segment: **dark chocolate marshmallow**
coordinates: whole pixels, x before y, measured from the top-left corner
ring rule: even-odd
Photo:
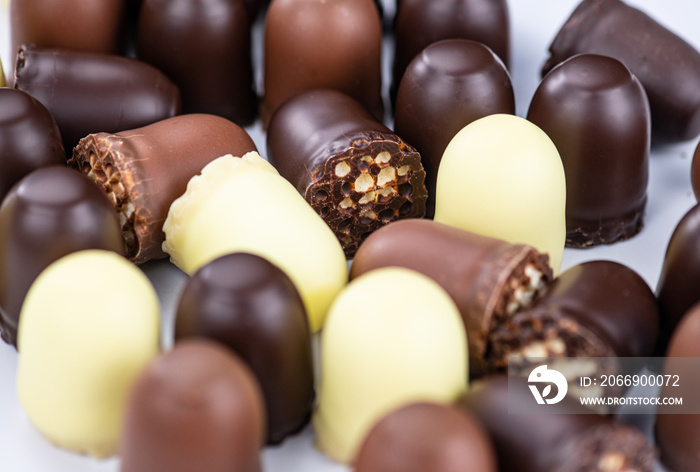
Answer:
[[[267,429],[267,443],[278,444],[286,437],[299,431],[308,423],[314,400],[314,379],[310,331],[303,303],[294,284],[283,271],[262,257],[247,253],[234,253],[218,258],[199,269],[186,284],[180,296],[176,317],[176,342],[195,336],[210,338],[220,342],[237,352],[250,367],[260,383],[265,399],[268,420]]]
[[[507,68],[509,63],[510,47],[510,24],[507,0],[399,0],[397,4],[397,9],[394,24],[395,47],[393,67],[392,97],[395,97],[400,81],[409,63],[425,48],[432,43],[445,39],[470,39],[484,44],[500,57]]]
[[[207,113],[222,116],[241,126],[250,125],[257,115],[257,96],[254,89],[251,55],[251,25],[250,16],[244,0],[213,0],[203,1],[177,0],[144,0],[140,12],[138,28],[137,57],[161,70],[177,85],[181,92],[183,113]]]
[[[611,418],[591,412],[576,399],[567,395],[560,403],[546,405],[547,413],[518,414],[508,412],[511,408],[520,412],[531,410],[538,406],[530,390],[525,382],[510,383],[507,376],[492,376],[473,383],[460,405],[475,415],[488,431],[495,446],[500,472],[623,472],[628,471],[653,472],[655,455],[652,446],[648,444],[643,433],[630,427],[613,422]]]
[[[449,406],[432,403],[412,403],[388,413],[377,422],[366,436],[356,458],[354,472],[464,472],[468,471],[497,472],[497,467],[494,447],[486,431],[471,413]]]
[[[636,235],[643,228],[649,170],[650,118],[648,101],[642,85],[626,66],[614,58],[591,54],[581,54],[564,61],[547,74],[536,91],[530,105],[527,118],[538,126],[552,139],[562,159],[566,180],[566,246],[580,248],[612,243],[628,239]]]
[[[381,65],[382,27],[379,12],[373,0],[275,0],[268,8],[265,25],[264,52],[264,95],[261,107],[261,116],[265,127],[278,107],[291,98],[305,91],[322,88],[334,89],[349,95],[363,105],[376,120],[382,121],[384,110],[381,93]]]
[[[60,133],[55,121],[47,109],[39,102],[28,94],[19,90],[0,88],[0,203],[13,185],[26,175],[38,168],[50,165],[65,165],[65,154]]]
[[[659,311],[654,294],[642,277],[633,270],[617,262],[600,260],[586,262],[575,266],[562,273],[552,284],[547,293],[534,306],[515,315],[509,324],[503,325],[491,334],[490,363],[492,367],[507,368],[509,355],[527,358],[568,357],[649,357],[653,355],[659,331]]]
[[[415,270],[431,278],[441,285],[456,303],[466,327],[468,338],[470,372],[472,376],[483,374],[486,369],[485,359],[490,333],[508,320],[519,310],[529,305],[545,291],[552,278],[552,271],[548,264],[548,257],[529,246],[521,244],[513,244],[497,239],[473,233],[430,220],[420,219],[409,219],[390,224],[376,231],[361,245],[354,259],[350,274],[352,279],[380,267],[397,266]]]
[[[41,49],[23,45],[18,54],[15,75],[15,87],[32,95],[49,110],[59,126],[66,151],[68,155],[81,138],[96,132],[116,132],[143,126],[171,117],[180,112],[180,96],[177,87],[162,73],[148,64],[121,56],[54,49]]]
[[[10,191],[0,207],[0,325],[2,340],[16,346],[18,325],[22,304],[29,288],[39,274],[52,263],[64,256],[77,251],[89,249],[104,249],[123,254],[123,245],[117,216],[108,199],[88,178],[75,171],[64,166],[49,166],[35,170],[20,180]]]
[[[700,290],[698,290],[698,280],[700,280],[700,229],[700,205],[694,205],[682,218],[677,225],[667,246],[659,280],[656,289],[660,314],[660,333],[657,351],[657,355],[663,355],[674,330],[685,313],[696,303],[700,301]]]
[[[562,27],[550,46],[550,55],[542,70],[543,76],[565,59],[581,53],[599,54],[616,58],[625,64],[640,81],[645,88],[650,104],[653,142],[674,142],[694,139],[700,132],[700,55],[694,47],[660,24],[647,14],[619,0],[583,0]]]
[[[73,155],[68,164],[91,177],[110,198],[120,217],[127,257],[134,262],[141,263],[148,260],[167,257],[161,247],[165,237],[162,228],[172,202],[183,194],[190,179],[199,173],[204,166],[218,157],[229,154],[239,157],[250,151],[256,151],[255,144],[244,129],[221,117],[204,114],[192,114],[173,117],[144,127],[112,134],[108,133],[91,134],[81,140],[74,150]]]
[[[371,232],[388,223],[403,218],[422,217],[425,212],[426,189],[424,181],[425,175],[419,153],[394,133],[379,122],[354,99],[338,91],[326,89],[307,92],[288,101],[276,112],[270,123],[267,136],[267,148],[269,160],[285,178],[293,184],[336,234],[348,258],[352,257],[360,244]]]
[[[444,151],[452,138],[466,125],[485,116],[498,113],[515,114],[515,97],[509,74],[502,62],[490,49],[478,42],[462,39],[448,39],[431,44],[418,54],[408,66],[398,89],[395,108],[395,132],[419,151],[426,174],[428,197],[426,204],[426,217],[434,216],[437,172]]]
[[[259,386],[250,370],[238,356],[223,346],[212,341],[194,340],[177,344],[172,350],[153,360],[137,378],[128,396],[121,439],[121,472],[191,472],[195,471],[218,472],[261,472],[260,452],[265,434],[265,410]]]

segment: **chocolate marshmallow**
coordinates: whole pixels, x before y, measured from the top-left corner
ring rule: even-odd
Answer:
[[[470,360],[470,372],[473,376],[482,374],[486,371],[485,359],[490,333],[509,320],[517,311],[527,306],[544,293],[552,278],[547,256],[526,245],[508,243],[502,240],[480,235],[430,220],[410,219],[385,226],[370,236],[359,249],[353,261],[350,276],[354,278],[381,267],[397,266],[415,270],[431,278],[443,287],[458,306],[467,331]]]
[[[561,28],[549,48],[550,55],[542,69],[543,76],[565,59],[581,53],[598,54],[615,58],[623,62],[640,81],[645,88],[650,104],[653,142],[674,142],[694,139],[700,132],[700,54],[694,47],[660,24],[647,14],[619,0],[583,0]]]
[[[113,55],[71,51],[60,49],[42,49],[24,45],[19,50],[15,75],[15,87],[28,93],[38,100],[49,110],[59,126],[68,156],[80,139],[91,133],[100,132],[111,133],[144,126],[177,115],[180,110],[180,96],[177,87],[162,73],[148,64],[129,58]]]
[[[264,52],[264,95],[261,107],[261,116],[265,127],[278,107],[291,98],[306,91],[321,88],[330,88],[346,93],[362,104],[375,119],[381,121],[384,113],[381,91],[382,82],[381,75],[382,26],[379,12],[373,0],[275,0],[268,8],[265,25]]]
[[[244,0],[191,1],[187,0],[144,0],[140,12],[138,27],[137,57],[164,72],[180,88],[183,113],[207,113],[222,116],[241,126],[250,125],[257,115],[257,98],[254,88],[251,55],[251,24],[250,15]]]
[[[636,235],[643,227],[649,175],[650,117],[648,101],[642,85],[624,64],[614,58],[592,54],[581,54],[564,61],[548,73],[537,89],[530,105],[527,118],[545,131],[555,144],[563,162],[566,180],[566,206],[567,246],[580,248],[612,243],[628,239]]]
[[[87,249],[104,249],[123,254],[123,245],[117,216],[109,201],[89,179],[75,171],[64,166],[49,166],[35,170],[20,180],[9,192],[0,207],[0,327],[2,339],[9,344],[16,345],[20,312],[27,292],[38,275],[49,265],[60,258],[74,252]]]
[[[337,91],[325,89],[306,92],[285,103],[271,119],[267,137],[268,159],[286,179],[290,181],[331,228],[339,239],[348,258],[352,257],[360,244],[371,232],[388,223],[402,218],[421,217],[425,214],[426,191],[424,182],[425,176],[419,153],[394,133],[376,120],[354,99]]]
[[[160,248],[165,238],[162,228],[172,202],[185,192],[188,181],[209,162],[228,153],[240,156],[257,148],[244,129],[221,117],[203,114],[191,114],[174,117],[140,128],[112,134],[108,133],[91,134],[81,140],[76,147],[68,164],[92,178],[110,198],[119,215],[127,256],[134,262],[139,263],[167,256]]]
[[[447,39],[431,44],[418,54],[408,66],[399,86],[395,109],[395,133],[416,148],[420,155],[426,174],[426,185],[428,193],[426,204],[426,216],[433,217],[435,208],[435,192],[438,168],[444,152],[451,139],[465,126],[475,120],[496,113],[515,114],[514,92],[509,75],[503,63],[490,49],[478,42],[462,39]]]

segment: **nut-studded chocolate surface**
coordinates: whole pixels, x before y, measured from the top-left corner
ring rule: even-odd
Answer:
[[[426,199],[425,176],[419,153],[390,130],[378,122],[352,98],[339,92],[328,90],[318,90],[303,94],[287,102],[273,117],[270,123],[267,141],[269,159],[282,175],[294,185],[336,234],[348,258],[352,257],[362,241],[373,231],[388,223],[399,219],[424,216]]]

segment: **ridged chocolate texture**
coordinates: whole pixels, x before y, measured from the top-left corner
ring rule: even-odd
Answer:
[[[64,166],[48,166],[34,171],[23,178],[11,189],[0,207],[0,327],[2,338],[5,342],[16,346],[18,325],[22,304],[29,288],[38,275],[53,262],[68,254],[85,249],[104,249],[123,254],[123,246],[117,217],[109,201],[89,179]]]
[[[473,383],[469,391],[460,403],[461,407],[475,414],[489,433],[496,449],[500,472],[622,472],[627,471],[654,472],[654,451],[641,432],[614,422],[605,416],[587,412],[586,407],[571,396],[564,397],[559,403],[547,405],[548,413],[518,414],[508,413],[511,406],[518,411],[527,411],[529,405],[537,406],[531,392],[524,383],[509,383],[507,376],[492,376]]]
[[[657,355],[663,355],[674,330],[683,316],[700,298],[697,282],[700,278],[700,247],[698,243],[700,236],[700,205],[694,205],[682,218],[677,225],[668,243],[661,271],[656,290],[660,313],[660,332],[657,350]]]
[[[379,121],[383,120],[384,109],[381,93],[381,55],[382,27],[379,12],[372,0],[274,0],[269,6],[266,18],[264,44],[264,94],[261,106],[261,116],[265,128],[273,114],[284,102],[301,93],[312,89],[327,88],[344,92],[357,100]]]
[[[109,197],[118,213],[123,234],[127,257],[136,264],[167,256],[160,248],[165,238],[162,228],[172,202],[185,192],[188,181],[211,161],[225,154],[240,156],[256,149],[254,142],[243,128],[221,117],[204,114],[191,114],[173,117],[144,127],[112,134],[106,133],[91,134],[82,139],[75,148],[68,164],[91,177]]]
[[[125,13],[125,0],[63,0],[59,2],[52,0],[11,0],[10,9],[11,48],[13,55],[22,44],[32,44],[42,48],[54,48],[101,53],[117,53],[121,51],[122,32]]]
[[[65,164],[65,154],[60,133],[55,121],[47,109],[40,102],[22,91],[0,87],[0,202],[4,198],[14,184],[35,169],[49,165],[60,165]]]
[[[531,308],[516,314],[508,325],[504,325],[492,334],[491,364],[499,367],[506,367],[509,355],[540,358],[552,357],[649,357],[653,355],[659,331],[659,309],[653,293],[643,278],[630,268],[617,262],[597,260],[579,264],[562,273],[554,282],[547,293]]]
[[[397,4],[397,8],[394,26],[395,46],[393,68],[392,96],[394,98],[404,72],[409,64],[424,48],[433,43],[445,39],[470,39],[484,44],[500,57],[507,68],[509,63],[510,47],[510,24],[507,0],[399,0]]]
[[[413,403],[390,412],[378,421],[366,437],[357,456],[354,472],[464,472],[468,471],[497,472],[497,467],[494,448],[485,430],[471,414],[453,407],[434,403]]]
[[[542,69],[543,75],[565,59],[581,53],[590,53],[613,57],[623,62],[642,83],[649,99],[652,121],[652,139],[657,143],[690,140],[700,134],[700,83],[697,79],[700,74],[700,54],[694,47],[641,11],[619,0],[583,0],[574,11],[554,39],[549,49],[550,55]]]
[[[211,341],[194,340],[178,344],[170,351],[151,362],[135,381],[127,401],[121,444],[121,472],[191,472],[196,471],[219,472],[261,472],[260,454],[265,434],[265,411],[260,389],[252,373],[240,358],[225,347]]]
[[[55,49],[42,49],[23,45],[18,54],[15,72],[15,88],[25,91],[42,103],[51,113],[58,125],[68,155],[81,138],[96,132],[116,132],[143,126],[177,115],[180,110],[180,95],[176,86],[162,73],[148,64],[122,56]]]
[[[662,386],[660,397],[671,397],[687,399],[691,404],[695,402],[700,391],[700,378],[697,374],[696,362],[700,354],[700,305],[695,305],[683,318],[674,332],[667,351],[663,374],[672,376],[677,375],[679,380],[676,386],[674,381],[668,386]],[[655,430],[656,441],[659,447],[661,461],[670,471],[691,471],[700,470],[700,421],[700,416],[696,414],[672,414],[673,408],[678,412],[678,407],[659,405],[657,410]]]
[[[380,267],[397,266],[415,270],[429,277],[441,285],[454,301],[459,310],[467,331],[470,362],[470,375],[475,376],[483,374],[486,369],[485,356],[488,351],[488,340],[491,332],[510,319],[517,311],[529,305],[544,292],[552,279],[552,271],[548,264],[548,258],[528,245],[511,244],[501,240],[476,234],[433,221],[422,219],[409,219],[388,225],[375,232],[362,244],[355,257],[350,272],[351,280]]]
[[[436,182],[439,163],[450,140],[466,125],[485,116],[498,113],[515,114],[515,97],[509,74],[502,62],[490,49],[478,42],[462,39],[448,39],[431,44],[418,54],[408,66],[398,90],[395,109],[395,132],[418,150],[426,173],[426,185],[428,192],[426,207],[426,217],[434,216]]]
[[[220,257],[200,268],[185,285],[177,307],[175,336],[177,342],[195,336],[210,338],[220,342],[237,352],[251,368],[260,383],[265,399],[267,414],[267,443],[277,444],[290,435],[300,431],[309,421],[314,399],[314,379],[310,331],[303,303],[294,284],[284,272],[266,259],[252,254],[239,252]]]
[[[343,93],[327,89],[307,92],[290,100],[281,107],[270,122],[267,138],[268,158],[282,176],[292,183],[336,234],[348,258],[352,257],[360,244],[371,232],[384,225],[398,219],[424,216],[426,195],[425,176],[419,153],[394,133],[372,117],[358,102]]]
[[[177,0],[143,0],[138,23],[137,57],[165,73],[180,88],[183,113],[207,113],[222,116],[242,126],[252,124],[257,114],[257,96],[254,90],[253,73],[251,58],[251,23],[245,0],[209,0],[203,1]]]
[[[566,205],[567,247],[583,248],[625,240],[635,236],[643,227],[649,175],[650,118],[648,101],[642,85],[626,66],[614,58],[592,54],[581,54],[564,61],[548,73],[537,89],[530,105],[527,118],[545,131],[555,144],[563,162],[566,179]]]

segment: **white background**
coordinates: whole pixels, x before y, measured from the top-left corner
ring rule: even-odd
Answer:
[[[565,250],[564,269],[585,260],[606,259],[619,261],[638,271],[653,289],[656,285],[668,240],[677,222],[695,202],[690,185],[689,170],[697,140],[681,144],[652,149],[648,205],[644,230],[630,241],[588,250]],[[97,461],[57,449],[41,437],[32,427],[19,404],[15,387],[17,355],[14,349],[0,342],[0,472],[59,472],[118,471],[118,459]],[[511,75],[515,89],[518,115],[525,116],[531,98],[539,82],[539,70],[547,55],[548,45],[578,2],[574,0],[509,0],[511,20]],[[267,448],[263,453],[264,469],[271,472],[334,472],[350,470],[331,462],[313,448],[313,433],[308,427],[303,433],[287,440],[281,447]],[[641,8],[700,50],[700,30],[697,26],[700,10],[696,0],[630,0],[629,3]],[[162,303],[166,344],[170,334],[172,312],[185,276],[165,261],[145,265],[144,269],[157,287]],[[6,5],[0,4],[0,57],[8,71],[9,49],[9,27]],[[264,137],[258,123],[249,130],[264,157],[265,153]],[[392,49],[387,45],[384,56],[386,72]],[[259,30],[255,36],[256,52],[261,50]]]

